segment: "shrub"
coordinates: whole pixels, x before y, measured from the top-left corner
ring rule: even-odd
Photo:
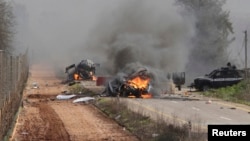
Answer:
[[[249,91],[250,89],[250,85],[249,80],[245,80],[247,81],[243,81],[235,85],[223,88],[215,89],[203,93],[204,95],[213,97],[220,98],[224,100],[229,101],[241,103],[245,104],[250,105],[250,95]]]

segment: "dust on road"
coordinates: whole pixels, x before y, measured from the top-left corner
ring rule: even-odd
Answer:
[[[138,139],[129,132],[119,125],[114,121],[110,119],[92,105],[90,104],[85,104],[73,103],[72,100],[57,100],[56,95],[60,94],[62,91],[67,90],[67,86],[62,84],[60,79],[56,78],[54,72],[51,68],[47,68],[42,65],[36,65],[31,67],[31,74],[28,80],[26,88],[23,95],[23,107],[18,117],[12,137],[11,136],[10,141],[43,141],[47,140],[58,141],[99,141],[103,140],[108,141],[110,140],[115,141],[137,141]],[[40,87],[37,89],[32,89],[32,83],[36,82]]]

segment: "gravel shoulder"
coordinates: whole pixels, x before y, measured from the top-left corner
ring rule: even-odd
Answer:
[[[43,141],[48,140],[73,141],[103,141],[101,140],[110,141],[108,140],[117,141],[137,141],[138,139],[129,132],[119,125],[114,121],[105,115],[94,106],[92,104],[74,103],[72,99],[68,100],[57,100],[55,97],[63,91],[67,90],[67,86],[61,84],[61,80],[57,79],[54,74],[52,69],[43,65],[33,65],[30,70],[31,74],[28,80],[27,85],[23,94],[23,104],[17,119],[12,136],[9,140],[12,141],[25,141],[30,140]],[[32,85],[35,81],[38,85],[40,87],[36,89],[32,89]]]

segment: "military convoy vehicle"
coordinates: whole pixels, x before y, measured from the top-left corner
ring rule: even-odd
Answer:
[[[193,84],[192,82],[191,87],[196,89],[200,91],[206,91],[211,88],[219,88],[224,87],[231,86],[238,83],[244,79],[244,75],[243,70],[239,70],[234,66],[230,66],[232,65],[228,63],[227,67],[223,67],[218,69],[216,69],[209,73],[204,76],[199,77],[195,78]]]

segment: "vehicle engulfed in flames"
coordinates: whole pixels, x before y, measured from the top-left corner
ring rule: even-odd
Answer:
[[[131,74],[117,77],[109,81],[107,85],[105,90],[102,93],[102,95],[107,96],[112,96],[116,97],[117,96],[135,98],[151,98],[152,96],[149,91],[150,91],[151,86],[150,84],[151,78],[149,74],[145,68],[141,68]]]
[[[99,64],[95,64],[92,60],[86,59],[87,60],[83,60],[78,64],[77,65],[73,64],[67,67],[66,68],[65,73],[67,73],[67,82],[71,82],[75,80],[96,80],[95,73],[96,66]]]

